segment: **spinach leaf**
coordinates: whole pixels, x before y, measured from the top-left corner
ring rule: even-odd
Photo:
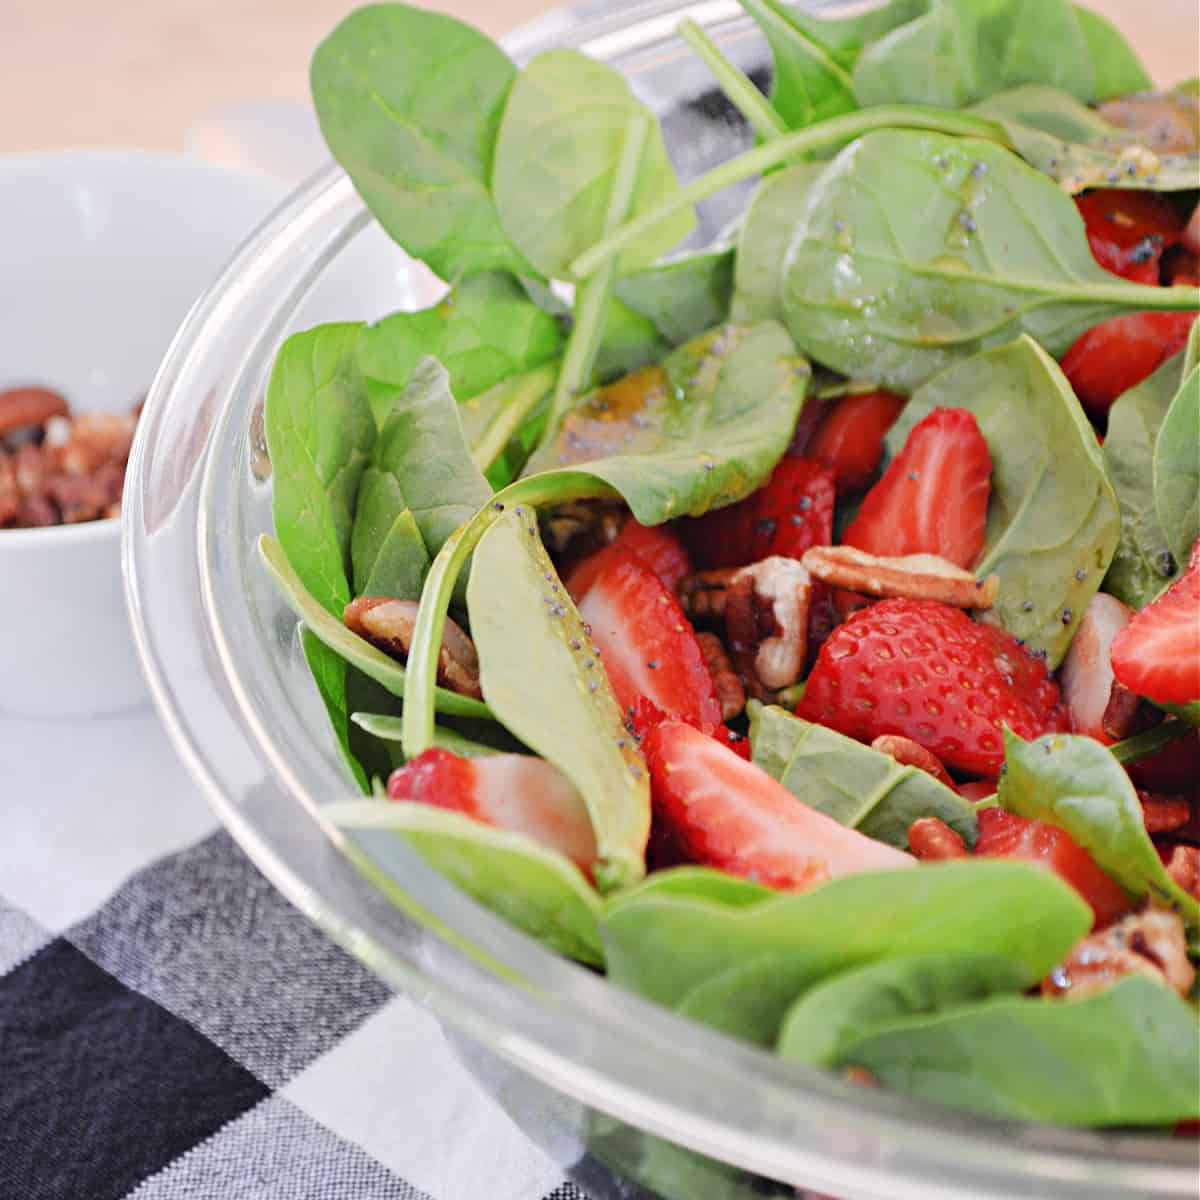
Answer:
[[[650,317],[643,314],[614,294],[609,301],[602,335],[593,365],[593,377],[597,382],[605,383],[632,372],[648,364],[660,361],[672,349]]]
[[[550,361],[562,351],[563,335],[559,321],[534,303],[520,283],[507,274],[489,272],[461,279],[439,304],[421,311],[396,313],[363,330],[357,353],[377,422],[383,424],[423,356],[433,356],[441,362],[449,376],[451,390],[460,402],[479,395],[502,381]]]
[[[1039,170],[1057,180],[1072,194],[1097,186],[1173,191],[1193,189],[1200,178],[1200,157],[1196,153],[1159,155],[1139,144],[1135,136],[1111,124],[1065,91],[1032,83],[993,96],[969,110],[999,122],[1008,133],[1017,152]]]
[[[803,216],[811,187],[824,169],[825,163],[810,162],[798,164],[768,175],[757,187],[746,210],[737,244],[730,318],[741,323],[772,319],[782,320],[784,316],[781,292],[786,257],[795,231]]]
[[[301,629],[301,648],[315,685],[323,703],[344,761],[360,789],[365,792],[368,785],[367,773],[350,746],[349,706],[346,695],[348,668],[346,661],[327,647],[306,628]]]
[[[1118,280],[1094,262],[1075,203],[1051,180],[995,143],[897,129],[869,133],[840,152],[815,182],[787,258],[783,288],[785,319],[798,345],[819,362],[851,377],[868,379],[907,393],[950,362],[1028,332],[1052,354],[1062,354],[1084,330],[1108,317],[1139,310],[1183,310],[1198,304],[1196,289],[1147,287]]]
[[[1186,562],[1200,533],[1200,368],[1193,368],[1184,380],[1165,415],[1155,444],[1153,466],[1155,504],[1158,517],[1170,547],[1179,563]]]
[[[1120,511],[1095,435],[1057,364],[1031,338],[1023,337],[945,370],[916,392],[885,440],[893,455],[901,447],[914,425],[936,407],[963,407],[975,415],[993,461],[984,553],[975,570],[982,576],[995,573],[1001,579],[998,599],[990,614],[1033,651],[1044,651],[1052,668],[1062,659],[1090,598],[1096,593],[1115,551],[1120,532]]]
[[[883,958],[935,952],[972,952],[1007,957],[1020,966],[1023,983],[1032,984],[1054,967],[1091,926],[1091,911],[1073,890],[1053,876],[1028,865],[987,859],[925,865],[918,871],[879,872],[840,878],[801,895],[782,895],[738,907],[687,895],[665,895],[641,889],[611,898],[600,921],[611,980],[663,1005],[678,1007],[702,986],[710,987],[709,1004],[689,1000],[689,1011],[720,1028],[732,1028],[766,1043],[772,1042],[787,1008],[803,990],[837,972]],[[755,1004],[756,1028],[747,1030],[743,1006]]]
[[[906,850],[909,828],[914,820],[928,815],[941,818],[973,846],[978,827],[971,804],[924,771],[900,763],[833,730],[801,719],[776,706],[760,706],[751,713],[750,736],[754,763],[778,780],[803,803],[871,837]]]
[[[487,270],[529,271],[528,265],[504,234],[489,187],[495,139],[517,69],[489,38],[451,17],[397,3],[366,6],[349,15],[316,50],[311,65],[312,95],[325,140],[384,229],[412,255],[425,261],[443,280]]]
[[[304,623],[304,631],[324,646],[339,662],[350,665],[378,683],[391,695],[401,697],[405,695],[406,673],[404,666],[349,630],[338,617],[331,615],[306,589],[278,543],[264,535],[259,541],[260,556],[290,608]],[[438,687],[433,695],[436,711],[470,717],[492,718],[491,710],[481,702]],[[322,662],[320,676],[314,671],[319,690],[334,687],[332,674]],[[337,699],[342,712],[346,711],[344,695]],[[311,639],[305,638],[306,652]]]
[[[460,415],[449,385],[448,375],[436,358],[421,359],[382,430],[375,462],[399,482],[427,551],[435,555],[451,534],[489,499],[492,490],[477,468],[464,438]]]
[[[934,1014],[1003,992],[1021,991],[1024,973],[1006,958],[970,953],[944,953],[938,952],[880,961],[845,972],[803,994],[789,1010],[779,1034],[777,1050],[782,1057],[816,1066],[832,1067],[844,1057],[847,1047],[894,1021],[920,1014]]]
[[[603,965],[603,952],[596,929],[600,900],[577,867],[565,857],[522,834],[493,828],[456,812],[418,803],[385,803],[375,800],[334,803],[323,808],[322,813],[343,829],[388,831],[403,837],[431,865],[483,905],[559,953],[596,966]]]
[[[1169,877],[1145,828],[1141,804],[1126,771],[1106,747],[1090,737],[1052,734],[1027,742],[1007,730],[1005,764],[997,789],[1001,806],[1021,816],[1043,820],[1064,830],[1092,855],[1101,868],[1135,896],[1148,896],[1176,907],[1190,926],[1200,924],[1200,904]]]
[[[640,900],[656,897],[676,897],[711,901],[729,907],[743,907],[778,896],[778,892],[755,881],[703,866],[686,865],[656,870],[633,888],[621,893],[621,901],[636,898]]]
[[[617,489],[643,524],[656,524],[685,514],[696,515],[746,496],[768,476],[789,443],[810,373],[783,329],[772,321],[755,325],[719,327],[675,350],[662,364],[583,397],[567,415],[553,440],[545,443],[528,465],[529,474],[550,470],[565,482],[584,473]],[[547,473],[542,480],[549,487],[553,478]]]
[[[929,1016],[900,1020],[844,1048],[838,1064],[863,1066],[882,1084],[914,1098],[1005,1118],[1087,1126],[1160,1125],[1195,1117],[1200,1110],[1200,1056],[1180,1048],[1197,1044],[1196,1012],[1169,988],[1145,977],[1133,975],[1103,991],[1075,1000],[999,998]]]
[[[510,751],[465,736],[448,726],[437,726],[434,736],[434,745],[466,758],[495,756]],[[399,743],[402,737],[402,722],[400,717],[390,714],[356,711],[351,714],[350,721],[372,736],[384,742]]]
[[[594,876],[603,890],[634,882],[645,873],[644,854],[650,826],[649,778],[637,742],[625,731],[622,714],[594,646],[572,601],[561,584],[538,535],[534,513],[513,511],[492,525],[476,549],[467,596],[484,695],[492,711],[515,736],[561,770],[570,779],[585,801],[596,837],[598,861]],[[536,686],[531,686],[531,669],[536,671]]]
[[[732,249],[726,248],[687,254],[658,263],[619,280],[614,287],[614,295],[637,314],[650,321],[657,332],[670,346],[678,345],[728,320],[733,282],[734,256]]]
[[[1157,514],[1153,484],[1153,457],[1159,429],[1181,382],[1183,355],[1178,353],[1157,369],[1152,375],[1120,396],[1109,410],[1103,456],[1119,502],[1122,529],[1117,549],[1104,581],[1104,589],[1137,610],[1145,606],[1178,574],[1178,565]]]
[[[789,129],[798,129],[857,108],[851,77],[819,41],[810,36],[801,24],[793,18],[792,11],[777,0],[738,0],[760,27],[770,47],[774,64],[770,97],[772,104]]]
[[[389,596],[405,599],[417,599],[429,561],[429,556],[415,519],[405,500],[399,479],[387,463],[391,456],[387,438],[376,440],[374,460],[364,473],[360,485],[351,538],[354,595]]]
[[[680,190],[656,121],[630,91],[621,73],[572,50],[556,49],[540,54],[525,67],[512,89],[499,129],[491,184],[501,222],[510,239],[545,277],[569,278],[568,264],[605,235],[609,204],[630,126],[648,121],[649,129],[641,151],[630,215],[634,215],[674,196]],[[694,225],[693,213],[682,211],[663,220],[622,254],[618,273],[626,273],[651,262],[686,236]]]
[[[925,14],[896,29],[866,49],[856,63],[853,78],[855,94],[861,104],[910,103],[959,108],[1006,88],[1025,83],[1047,84],[1062,89],[1084,103],[1151,86],[1149,79],[1121,35],[1104,21],[1091,19],[1066,0],[934,0]]]

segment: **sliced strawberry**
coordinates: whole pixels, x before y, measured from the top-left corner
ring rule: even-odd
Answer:
[[[670,715],[643,696],[638,698],[628,711],[627,728],[641,742],[650,731],[665,721],[682,719]],[[749,739],[723,724],[712,731],[702,730],[745,760],[751,761],[751,749]]]
[[[835,491],[832,472],[809,458],[782,458],[765,485],[743,501],[682,523],[682,531],[690,552],[700,568],[711,569],[746,565],[773,556],[800,558],[808,547],[831,544]]]
[[[645,526],[631,517],[625,521],[613,542],[579,562],[566,580],[568,591],[577,601],[589,589],[617,552],[624,551],[630,553],[646,564],[673,593],[680,580],[692,572],[692,566],[687,552],[675,531],[667,525]]]
[[[621,709],[627,712],[642,696],[664,711],[709,732],[722,725],[722,712],[713,679],[696,636],[676,597],[643,561],[620,548],[606,559],[603,569],[578,601],[579,610],[591,633]]]
[[[989,777],[965,782],[958,785],[957,790],[960,796],[972,802],[977,802],[995,795],[998,789],[998,779]]]
[[[1109,745],[1114,740],[1104,732],[1103,723],[1112,690],[1113,674],[1109,656],[1112,641],[1133,615],[1132,609],[1110,595],[1100,592],[1092,598],[1084,613],[1060,672],[1060,679],[1072,729]]]
[[[997,807],[988,807],[978,811],[978,836],[975,848],[976,856],[1018,859],[1034,863],[1056,874],[1075,889],[1091,906],[1095,915],[1094,927],[1107,925],[1131,909],[1131,904],[1124,892],[1096,863],[1087,851],[1081,847],[1063,830],[1042,821],[1024,818]]]
[[[596,845],[592,826],[584,802],[562,772],[544,760],[528,755],[507,754],[467,759],[440,748],[431,748],[391,773],[386,789],[391,799],[425,804],[454,811],[496,828],[524,834],[567,857],[589,874],[596,858]]]
[[[1184,347],[1197,314],[1193,312],[1145,312],[1111,318],[1087,330],[1069,348],[1061,361],[1063,371],[1083,406],[1095,417],[1103,417],[1117,397],[1149,376],[1165,361]]]
[[[977,775],[997,776],[1003,759],[1002,729],[1005,724],[1026,739],[1066,727],[1058,691],[1042,661],[1025,652],[1008,633],[994,626],[973,622],[964,612],[934,601],[889,599],[862,610],[836,629],[821,650],[796,713],[867,743],[884,734],[901,734],[930,750],[949,767]]]
[[[877,470],[882,456],[884,436],[894,423],[905,403],[905,398],[894,393],[880,390],[847,395],[829,404],[828,411],[809,444],[808,456],[833,470],[838,497],[867,488]]]
[[[1178,243],[1184,234],[1185,222],[1172,202],[1164,195],[1155,192],[1118,189],[1096,189],[1076,197],[1076,204],[1084,221],[1090,247],[1095,260],[1107,270],[1131,281],[1153,285],[1158,283],[1158,263],[1165,249]]]
[[[1163,286],[1200,286],[1200,255],[1181,245],[1172,249],[1165,254],[1160,265],[1160,275]]]
[[[655,820],[687,859],[781,889],[804,890],[830,878],[867,871],[916,865],[912,856],[869,838],[806,806],[759,768],[682,722],[665,722],[652,729],[642,745],[651,774]]]
[[[964,569],[971,569],[983,548],[992,459],[974,416],[965,409],[937,408],[913,427],[902,449],[876,484],[867,494],[857,515],[844,532],[843,543],[875,555],[898,556],[922,553],[938,554]]]

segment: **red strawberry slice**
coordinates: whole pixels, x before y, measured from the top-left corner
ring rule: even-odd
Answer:
[[[1003,725],[1027,739],[1066,727],[1057,689],[1041,661],[1026,653],[1009,634],[997,627],[974,622],[962,611],[934,601],[890,599],[856,613],[832,634],[820,651],[796,714],[868,743],[883,734],[900,734],[931,750],[946,766],[975,775],[997,776],[1003,757]]]
[[[1131,281],[1152,285],[1158,283],[1158,264],[1164,250],[1178,243],[1184,234],[1185,221],[1171,201],[1164,195],[1147,191],[1116,189],[1096,189],[1076,197],[1076,204],[1084,221],[1090,248],[1096,261],[1107,270]]]
[[[1133,614],[1132,610],[1116,598],[1101,592],[1096,594],[1087,606],[1059,674],[1072,730],[1110,745],[1114,739],[1104,732],[1103,720],[1109,701],[1114,677],[1110,661],[1110,648],[1115,635],[1127,625]]]
[[[1066,352],[1059,364],[1083,406],[1095,417],[1104,417],[1117,397],[1149,376],[1165,361],[1184,347],[1197,314],[1193,312],[1145,312],[1112,318],[1092,327],[1079,337]]]
[[[1112,669],[1118,681],[1132,691],[1158,703],[1187,704],[1200,699],[1200,543],[1199,539],[1192,551],[1186,571],[1157,599],[1133,616],[1129,624],[1114,637],[1111,648]]]
[[[917,865],[910,855],[859,833],[806,806],[763,771],[685,723],[668,721],[653,727],[642,745],[651,774],[655,822],[684,858],[781,889],[804,890],[837,876]]]
[[[1131,904],[1124,892],[1096,863],[1093,858],[1064,831],[1043,821],[1024,818],[997,807],[988,807],[978,811],[978,836],[975,848],[976,856],[1018,859],[1034,863],[1056,874],[1075,889],[1092,908],[1095,915],[1094,928],[1107,925],[1131,909]]]
[[[681,719],[668,714],[643,696],[632,705],[628,713],[627,727],[639,741],[643,740],[650,731],[665,721]],[[705,732],[748,762],[751,757],[751,749],[749,739],[723,724],[713,730]]]
[[[682,531],[692,556],[702,569],[743,566],[774,555],[799,559],[808,547],[831,544],[835,492],[833,476],[829,469],[807,457],[782,458],[765,485],[745,500],[682,523]]]
[[[585,594],[618,552],[628,552],[646,564],[671,591],[675,591],[681,579],[692,572],[692,565],[687,552],[675,531],[666,525],[644,526],[631,516],[624,524],[613,542],[579,562],[566,581],[568,592],[577,600]]]
[[[881,390],[847,395],[829,404],[827,414],[809,444],[808,456],[830,468],[834,475],[838,497],[862,490],[868,486],[878,468],[882,455],[884,437],[899,415],[905,403],[905,398],[889,391]]]
[[[843,543],[875,555],[898,556],[923,553],[938,554],[964,569],[971,569],[983,548],[992,459],[974,416],[965,409],[937,408],[915,425],[898,455],[866,496],[857,515],[844,532]]]
[[[588,625],[621,710],[629,711],[642,696],[664,711],[709,732],[722,726],[722,713],[714,682],[692,627],[674,595],[644,562],[620,548],[606,560],[604,568],[577,602],[582,617]]]
[[[562,772],[544,760],[527,755],[507,754],[467,759],[440,748],[431,748],[391,773],[386,790],[392,800],[420,803],[454,811],[496,828],[524,834],[568,857],[589,875],[596,858],[596,845],[592,826],[584,802]]]

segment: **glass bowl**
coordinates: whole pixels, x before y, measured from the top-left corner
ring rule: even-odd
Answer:
[[[799,1189],[882,1200],[934,1200],[939,1197],[1194,1197],[1196,1146],[1164,1137],[1101,1134],[996,1122],[912,1103],[790,1064],[623,993],[592,972],[557,957],[486,912],[388,834],[339,832],[321,817],[322,804],[347,796],[349,785],[299,649],[296,622],[261,569],[254,543],[271,528],[269,476],[261,434],[261,402],[275,349],[288,333],[321,320],[375,318],[392,309],[428,304],[437,286],[374,227],[345,175],[331,165],[305,185],[252,236],[179,330],[149,396],[129,470],[124,513],[124,564],[135,635],[154,698],[178,749],[239,844],[289,899],[385,980],[428,1005],[453,1033],[469,1066],[568,1172],[602,1197],[634,1197],[642,1186],[670,1200],[717,1200],[796,1195]],[[755,31],[733,3],[659,3],[621,7],[599,4],[553,13],[507,42],[518,61],[550,45],[573,45],[620,68],[663,119],[669,142],[685,177],[748,143],[748,134],[713,101],[704,70],[672,32],[680,16],[693,15],[736,62],[749,67],[766,59]],[[727,196],[703,213],[709,236],[740,202]],[[367,879],[384,873],[394,881],[388,898]]]

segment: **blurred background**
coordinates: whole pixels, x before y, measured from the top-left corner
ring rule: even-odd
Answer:
[[[350,0],[162,0],[149,5],[137,0],[0,0],[0,153],[70,146],[116,146],[179,149],[190,134],[215,141],[224,135],[231,117],[246,120],[248,102],[277,102],[249,110],[249,120],[272,120],[280,101],[303,102],[307,94],[307,64],[315,43],[355,4]],[[1193,75],[1200,34],[1200,4],[1195,0],[1088,0],[1091,6],[1107,14],[1138,44],[1154,76],[1168,83]],[[429,6],[467,19],[493,35],[501,34],[553,7],[544,0],[434,0]],[[619,6],[620,0],[590,0],[589,8],[607,11]],[[193,144],[201,153],[214,148]]]

